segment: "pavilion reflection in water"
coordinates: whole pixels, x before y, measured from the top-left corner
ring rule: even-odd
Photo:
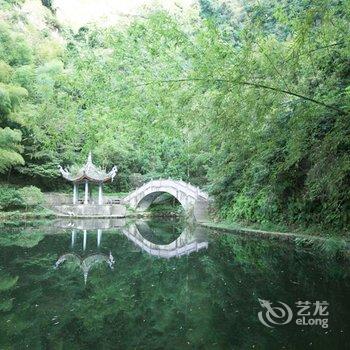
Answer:
[[[148,254],[156,257],[168,259],[175,257],[179,257],[193,253],[208,248],[208,242],[201,226],[197,226],[193,228],[186,227],[178,237],[172,242],[168,244],[157,244],[150,241],[143,236],[142,233],[150,230],[149,225],[144,221],[140,221],[126,225],[124,219],[100,219],[88,220],[59,220],[55,226],[57,227],[71,230],[71,250],[76,248],[78,235],[83,235],[83,241],[82,246],[83,252],[86,251],[88,235],[88,230],[91,237],[91,231],[96,231],[96,247],[100,248],[103,234],[103,230],[110,230],[115,228],[130,240],[136,246]],[[83,259],[75,253],[70,252],[60,256],[55,265],[57,269],[63,262],[68,261],[75,264],[80,267],[83,272],[85,283],[86,283],[89,271],[94,266],[101,263],[105,263],[112,269],[115,262],[111,252],[107,255],[100,252],[89,256]]]
[[[104,262],[113,270],[115,261],[113,256],[110,251],[109,257],[105,254],[100,253],[98,254],[94,254],[90,255],[83,259],[78,255],[74,253],[68,253],[61,255],[55,264],[56,270],[63,262],[67,261],[79,266],[82,271],[84,276],[84,280],[85,284],[87,283],[88,275],[91,268],[95,266]]]

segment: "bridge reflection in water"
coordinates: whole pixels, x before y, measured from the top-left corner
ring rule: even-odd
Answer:
[[[143,237],[142,232],[150,229],[146,222],[140,222],[121,229],[123,234],[140,248],[144,251],[153,256],[165,258],[179,257],[183,255],[188,255],[193,252],[196,252],[201,249],[208,249],[208,243],[205,239],[205,237],[202,232],[201,227],[197,227],[193,229],[186,227],[176,240],[168,244],[155,244]]]
[[[193,253],[208,248],[208,242],[203,227],[199,226],[191,227],[185,227],[180,235],[173,241],[167,244],[160,244],[154,243],[144,237],[145,233],[153,232],[146,221],[137,221],[136,223],[126,224],[124,219],[66,220],[56,220],[55,228],[71,229],[71,249],[77,249],[77,237],[83,235],[82,251],[86,251],[88,236],[88,231],[91,240],[91,231],[96,232],[96,249],[101,246],[104,229],[110,232],[115,228],[117,233],[121,233],[131,241],[136,246],[148,254],[155,257],[169,259],[175,257],[179,257]],[[111,252],[107,255],[99,252],[83,258],[74,252],[67,252],[59,257],[55,265],[56,269],[66,261],[79,267],[82,271],[84,275],[84,281],[86,283],[90,269],[94,266],[105,262],[112,270],[115,262]]]

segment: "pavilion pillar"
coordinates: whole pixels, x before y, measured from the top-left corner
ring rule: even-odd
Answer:
[[[78,202],[78,187],[77,183],[73,183],[73,204],[77,204]]]
[[[103,196],[102,187],[102,183],[99,183],[99,191],[98,200],[98,204],[101,205],[103,204]]]
[[[99,247],[101,243],[102,233],[102,229],[98,229],[97,232],[97,247]]]
[[[88,204],[89,196],[89,189],[88,182],[86,179],[85,184],[85,193],[84,204]]]

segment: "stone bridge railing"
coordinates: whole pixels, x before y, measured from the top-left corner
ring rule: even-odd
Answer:
[[[125,196],[124,201],[128,201],[132,198],[135,197],[143,192],[148,189],[151,188],[170,187],[176,190],[179,190],[191,196],[196,199],[196,198],[201,197],[206,200],[208,200],[208,194],[199,189],[199,188],[192,185],[181,180],[161,179],[157,180],[152,180],[144,184],[126,197]]]

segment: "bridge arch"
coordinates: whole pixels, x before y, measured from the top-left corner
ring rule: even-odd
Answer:
[[[134,209],[142,211],[146,210],[159,195],[163,193],[168,193],[177,199],[188,214],[193,215],[194,219],[198,221],[205,221],[207,217],[208,203],[208,195],[197,187],[191,185],[182,181],[168,179],[166,180],[154,180],[146,183],[123,199],[123,203],[129,205]]]
[[[189,204],[187,200],[183,197],[177,196],[177,193],[171,189],[166,190],[168,191],[157,191],[146,194],[143,198],[140,199],[136,206],[136,209],[143,211],[147,210],[154,201],[162,195],[166,193],[169,194],[176,199],[185,210],[188,208]]]

